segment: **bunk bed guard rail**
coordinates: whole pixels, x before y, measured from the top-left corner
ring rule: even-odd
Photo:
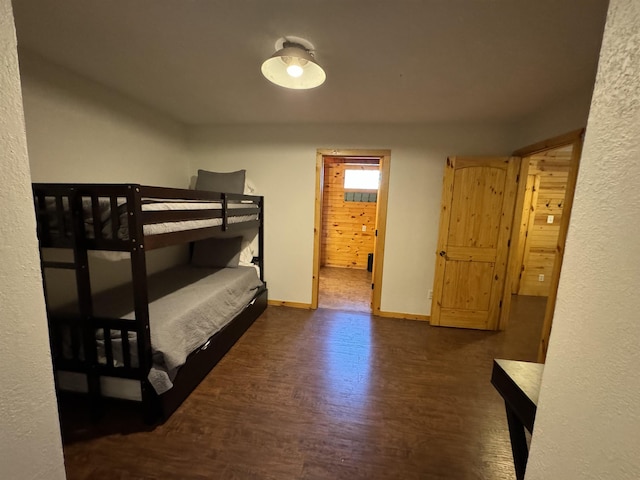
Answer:
[[[38,220],[38,235],[42,247],[73,248],[73,234],[74,222],[81,223],[87,249],[94,250],[129,251],[139,248],[147,250],[208,238],[217,232],[259,226],[262,221],[262,197],[245,195],[127,184],[34,184],[33,188]]]

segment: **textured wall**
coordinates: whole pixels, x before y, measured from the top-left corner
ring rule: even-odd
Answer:
[[[35,231],[35,221],[31,196],[30,181],[16,50],[16,42],[10,0],[0,0],[0,185],[0,256],[2,263],[0,270],[0,404],[0,477],[8,479],[65,479],[60,435],[54,390],[46,320]]]
[[[640,285],[640,76],[640,3],[636,0],[611,0],[597,75],[559,291],[528,469],[527,480],[544,479],[637,479],[640,471],[640,376],[640,297],[637,292]]]

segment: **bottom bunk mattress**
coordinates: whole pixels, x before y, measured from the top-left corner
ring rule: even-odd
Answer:
[[[186,265],[169,269],[148,277],[150,332],[154,363],[147,378],[158,394],[162,394],[171,388],[178,369],[185,363],[187,356],[203,344],[232,320],[252,301],[263,284],[258,277],[256,269],[252,267],[245,267],[214,269]],[[94,311],[96,315],[116,318],[135,319],[131,303],[123,300],[132,298],[131,285],[125,285],[96,295],[94,299]],[[111,341],[114,359],[122,364],[122,341],[118,330],[111,330]],[[104,338],[98,333],[98,356],[101,363],[105,363]],[[137,362],[136,333],[130,333],[131,360]]]

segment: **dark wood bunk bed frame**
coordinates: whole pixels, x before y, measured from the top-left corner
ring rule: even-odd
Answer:
[[[38,183],[33,185],[42,269],[54,371],[66,371],[84,374],[87,380],[87,392],[92,410],[96,412],[102,411],[103,399],[100,378],[104,376],[139,380],[141,391],[141,406],[145,421],[149,423],[166,420],[180,405],[266,308],[268,294],[266,284],[258,291],[252,302],[224,327],[190,355],[173,380],[173,387],[163,394],[157,394],[147,379],[152,363],[152,354],[149,318],[147,277],[145,253],[149,250],[206,239],[222,232],[258,228],[258,256],[253,258],[260,271],[260,278],[264,281],[263,227],[264,197],[127,184],[50,184]],[[88,256],[88,250],[130,252],[135,320],[95,317],[93,311]],[[69,269],[75,271],[78,302],[78,315],[58,315],[51,309],[46,286],[45,269]],[[185,210],[143,211],[142,205],[145,198],[169,201],[220,200],[223,206],[218,210]],[[220,218],[223,224],[217,226],[150,235],[144,235],[144,226],[149,224]],[[108,199],[110,205],[111,237],[106,239],[99,222],[94,222],[91,233],[87,235],[82,200],[90,199],[93,218],[100,218],[99,199]],[[255,214],[256,210],[236,208],[229,212],[228,204],[248,201],[258,206],[258,219],[239,223],[228,223],[228,216]],[[44,261],[43,248],[71,249],[73,253],[73,262]],[[123,366],[115,366],[111,335],[112,329],[121,333]],[[127,239],[118,239],[117,233],[120,222],[119,210],[125,208],[129,234]],[[99,330],[103,332],[106,363],[98,362],[96,334]],[[132,361],[129,336],[133,331],[137,338],[137,365]],[[64,330],[70,336],[72,355],[64,354]],[[51,228],[52,220],[63,228]],[[55,205],[53,213],[46,200]],[[123,207],[117,203],[123,199],[127,201]]]

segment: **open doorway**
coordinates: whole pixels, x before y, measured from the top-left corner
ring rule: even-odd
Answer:
[[[350,150],[346,151],[332,150],[318,150],[316,178],[316,210],[314,248],[314,269],[312,299],[312,308],[327,308],[351,311],[380,313],[382,265],[390,156],[390,151]]]
[[[517,241],[513,243],[514,253],[511,268],[511,317],[509,329],[517,328],[521,330],[523,337],[529,337],[526,332],[537,336],[541,335],[548,297],[551,293],[551,281],[555,263],[558,259],[557,248],[570,173],[573,145],[568,145],[554,148],[523,157],[522,180],[525,188],[521,210],[515,213],[515,219],[520,218],[520,223],[515,225],[517,237]]]
[[[539,360],[543,362],[551,326],[582,145],[582,129],[517,150],[511,157],[449,157],[446,162],[443,188],[431,316],[430,325],[488,330],[513,330],[514,325],[509,323],[512,303],[528,315],[534,308],[538,309],[536,342],[540,339]],[[513,293],[528,294],[533,300],[524,305]]]
[[[526,314],[530,321],[541,326],[534,329],[541,332],[538,360],[543,363],[552,322],[569,221],[577,177],[584,130],[582,129],[517,150],[514,155],[522,157],[519,186],[514,216],[508,272],[503,298],[503,309],[500,322],[503,329],[507,318]]]
[[[362,158],[325,156],[323,170],[322,221],[322,230],[320,250],[320,258],[318,307],[351,311],[371,312],[371,291],[377,204],[380,176],[380,158]]]
[[[572,145],[567,145],[537,153],[523,158],[523,162],[528,162],[527,176],[521,180],[526,182],[522,209],[520,213],[520,221],[512,271],[511,293],[516,295],[540,297],[545,299],[550,295],[551,277],[556,257],[556,250],[565,203],[566,193],[571,167]]]

